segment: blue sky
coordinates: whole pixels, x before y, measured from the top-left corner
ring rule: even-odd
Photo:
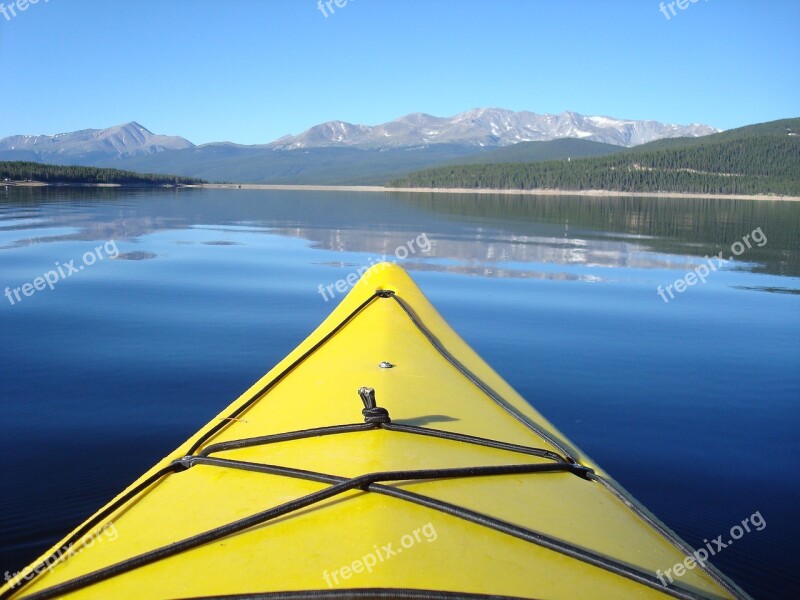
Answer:
[[[665,18],[656,0],[350,0],[325,18],[314,0],[111,0],[41,0],[8,19],[0,15],[0,84],[4,101],[0,116],[0,135],[54,133],[109,126],[135,120],[157,133],[181,135],[196,143],[227,140],[243,143],[265,143],[331,119],[374,125],[416,111],[445,117],[477,106],[556,113],[566,110],[626,118],[658,120],[671,123],[705,123],[724,128],[800,115],[800,3],[795,0],[680,0],[688,5]],[[0,0],[6,7],[20,1]]]

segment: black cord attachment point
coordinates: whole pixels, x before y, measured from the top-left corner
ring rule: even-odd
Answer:
[[[190,469],[193,465],[194,456],[188,455],[182,458],[174,460],[170,465],[174,468],[174,472],[181,472]]]
[[[592,468],[579,464],[573,464],[571,470],[573,473],[586,480],[592,480],[592,476],[596,473]]]
[[[375,392],[374,388],[362,387],[357,390],[365,407],[361,412],[364,417],[365,423],[372,424],[386,424],[391,423],[391,419],[387,410],[376,405]]]

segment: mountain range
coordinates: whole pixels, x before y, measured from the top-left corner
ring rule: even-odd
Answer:
[[[706,125],[668,125],[654,121],[636,121],[597,116],[586,116],[572,112],[565,112],[558,115],[517,112],[504,109],[475,109],[447,118],[441,118],[418,112],[377,126],[356,125],[340,121],[334,121],[315,126],[297,136],[287,136],[276,141],[271,146],[282,149],[294,149],[337,146],[365,148],[392,148],[436,144],[454,144],[484,147],[508,146],[522,142],[545,141],[562,138],[575,138],[629,147],[664,138],[704,136],[720,131]]]
[[[158,135],[136,122],[103,129],[91,129],[53,135],[16,135],[0,140],[0,160],[117,168],[140,172],[167,173],[218,181],[268,183],[373,184],[419,169],[455,162],[520,162],[610,154],[634,146],[663,139],[707,136],[720,131],[707,125],[672,125],[651,121],[628,120],[566,112],[556,115],[495,109],[474,109],[445,119],[417,112],[380,125],[372,126],[333,121],[315,126],[295,136],[288,135],[267,144],[249,145],[221,142],[197,145],[182,137]]]
[[[613,153],[571,160],[529,161],[492,161],[491,165],[478,163],[440,166],[419,171],[389,182],[393,187],[444,188],[600,190],[640,193],[675,192],[695,194],[800,196],[800,119],[793,118],[746,126],[698,138],[663,139]],[[503,150],[514,150],[518,145]]]

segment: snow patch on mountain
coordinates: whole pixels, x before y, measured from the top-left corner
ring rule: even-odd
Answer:
[[[420,113],[413,113],[390,122],[374,126],[356,125],[336,121],[318,125],[296,136],[286,136],[272,145],[288,150],[302,148],[332,146],[336,145],[363,148],[401,147],[430,143],[482,146],[505,146],[528,141],[545,141],[562,138],[578,138],[624,146],[634,146],[659,139],[675,137],[695,137],[717,133],[718,129],[704,125],[673,125],[652,121],[625,120],[606,116],[586,116],[573,112],[566,112],[556,115],[492,108],[477,108],[446,118]],[[337,130],[337,135],[325,134]]]
[[[0,140],[0,151],[5,150],[30,151],[40,160],[46,160],[52,156],[79,158],[92,155],[99,155],[123,158],[194,147],[192,143],[182,137],[158,135],[154,134],[136,121],[104,129],[90,129],[73,132],[50,135],[20,135],[8,137]]]

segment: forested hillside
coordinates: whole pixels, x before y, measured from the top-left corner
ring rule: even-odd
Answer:
[[[466,156],[459,160],[455,159],[445,164],[450,165],[485,164],[512,163],[528,163],[567,159],[573,160],[580,158],[605,156],[625,151],[626,147],[576,138],[561,138],[548,141],[540,141],[522,142],[500,148]]]
[[[609,156],[567,161],[563,160],[532,164],[501,164],[442,167],[420,171],[390,182],[389,186],[400,187],[521,189],[605,190],[635,192],[673,192],[727,194],[775,194],[800,195],[800,119],[791,119],[733,130],[701,138],[659,141]]]
[[[91,167],[48,165],[32,162],[18,162],[0,162],[0,179],[14,181],[34,181],[52,184],[109,184],[132,185],[174,185],[202,183],[202,179],[170,175],[137,173],[113,169],[103,169]]]

